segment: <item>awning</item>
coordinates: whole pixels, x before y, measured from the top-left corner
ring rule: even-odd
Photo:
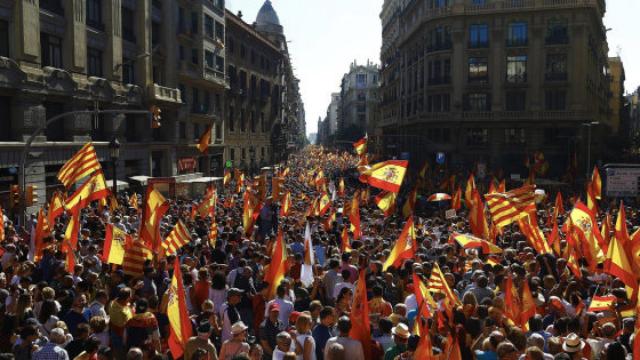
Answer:
[[[130,179],[140,183],[142,185],[146,185],[148,180],[148,179],[152,178],[148,176],[139,175],[141,176],[133,176],[128,178]]]
[[[124,181],[118,180],[116,182],[118,190],[125,190],[129,188],[129,183]],[[112,187],[113,185],[113,180],[111,179],[106,180],[107,187]]]
[[[221,177],[200,177],[196,178],[188,179],[180,181],[178,182],[182,183],[210,183],[218,181],[222,181],[224,179]]]

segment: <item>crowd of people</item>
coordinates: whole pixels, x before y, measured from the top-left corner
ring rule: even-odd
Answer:
[[[165,237],[180,219],[191,232],[191,241],[169,257],[157,255],[146,261],[141,276],[131,276],[102,257],[106,223],[137,237],[140,226],[141,213],[130,206],[130,194],[120,193],[117,208],[93,204],[82,211],[79,244],[73,269],[68,269],[62,245],[69,215],[58,217],[40,260],[30,261],[30,223],[19,227],[6,217],[0,264],[0,359],[131,359],[171,359],[168,342],[171,333],[167,305],[175,258],[180,261],[187,307],[193,335],[184,345],[184,360],[296,359],[301,360],[368,360],[423,359],[534,360],[565,359],[612,360],[632,358],[636,316],[626,311],[637,303],[621,280],[579,258],[579,272],[571,271],[563,254],[568,244],[561,230],[560,255],[537,253],[515,223],[504,228],[494,241],[504,252],[490,256],[479,249],[466,249],[450,240],[452,233],[471,233],[466,209],[453,214],[419,209],[413,214],[415,229],[414,257],[388,269],[383,266],[407,220],[400,211],[407,192],[417,184],[417,175],[410,172],[398,200],[397,211],[386,217],[373,201],[374,190],[360,203],[361,239],[353,239],[348,218],[343,211],[358,189],[366,188],[354,175],[358,160],[355,156],[309,147],[281,165],[288,170],[280,190],[291,192],[291,208],[287,216],[281,216],[280,201],[267,195],[251,231],[243,228],[243,200],[233,179],[227,186],[219,185],[215,219],[191,215],[199,199],[169,199],[170,207],[161,221],[161,234]],[[519,294],[527,284],[535,303],[535,314],[524,324],[511,320],[505,307],[507,280]],[[428,286],[435,268],[439,268],[457,301],[452,311],[443,311],[444,294],[432,292],[433,303],[423,304],[416,299],[417,280]],[[273,286],[265,281],[265,271],[272,265],[274,246],[279,230],[286,244],[286,274],[271,298],[269,291]],[[314,178],[322,169],[332,195],[331,210],[321,217],[308,210],[314,198],[320,195]],[[358,288],[365,288],[370,328],[368,344],[353,336],[354,323],[361,312],[362,300],[357,297]],[[314,252],[313,281],[305,285],[301,280],[305,258],[305,229],[309,225]],[[553,201],[544,200],[538,204],[538,221],[545,235],[551,232],[547,216],[555,216]],[[589,311],[593,296],[615,296],[613,304],[599,311]],[[418,192],[425,197],[436,191],[434,185],[422,184]],[[217,239],[209,239],[212,220],[218,225]],[[561,225],[572,207],[566,201],[567,212],[556,214]],[[335,191],[341,178],[345,180],[345,193]],[[345,248],[343,237],[345,227],[350,240]],[[597,218],[604,222],[605,207]]]

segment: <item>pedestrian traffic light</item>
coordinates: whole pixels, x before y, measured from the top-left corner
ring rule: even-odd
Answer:
[[[19,185],[11,185],[10,190],[10,194],[9,205],[11,208],[15,208],[19,207],[20,203],[20,189]]]
[[[152,129],[156,129],[161,127],[161,115],[162,111],[158,106],[152,105],[154,106],[151,106],[150,110],[152,117]]]
[[[25,203],[27,207],[32,206],[38,203],[38,199],[37,186],[33,185],[28,185],[26,188],[25,199]]]

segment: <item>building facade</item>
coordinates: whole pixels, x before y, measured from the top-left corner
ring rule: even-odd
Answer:
[[[225,137],[226,157],[236,167],[253,172],[273,163],[272,128],[281,121],[281,102],[282,86],[280,73],[283,63],[283,55],[278,47],[239,17],[227,11],[227,71],[231,88],[226,102],[226,133]]]
[[[369,131],[375,128],[376,124],[378,104],[379,76],[379,69],[377,65],[367,61],[366,65],[359,65],[354,61],[350,66],[349,72],[344,75],[341,82],[341,88],[337,124],[338,141],[351,141],[356,140]]]
[[[599,135],[610,132],[609,104],[608,49],[602,20],[606,3],[602,0],[568,1],[445,0],[441,1],[415,1],[400,5],[397,17],[399,34],[395,36],[383,36],[382,57],[382,117],[378,131],[383,134],[381,151],[390,156],[402,154],[417,162],[434,159],[437,152],[444,152],[450,166],[465,169],[476,162],[513,173],[524,172],[524,157],[536,151],[542,151],[552,165],[552,173],[558,174],[564,172],[571,157],[577,152],[579,158],[584,158],[589,148],[593,153],[592,159],[597,159],[602,143]],[[383,19],[383,34],[388,34],[396,19],[386,14]],[[588,143],[588,131],[593,133],[592,144]],[[384,8],[383,14],[392,13],[391,9]]]
[[[327,146],[333,146],[338,125],[338,114],[340,103],[340,93],[331,93],[331,101],[327,109],[327,113],[324,119],[319,118],[318,127],[317,143]]]

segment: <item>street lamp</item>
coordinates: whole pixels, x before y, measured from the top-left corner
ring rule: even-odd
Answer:
[[[120,146],[120,142],[118,141],[117,137],[114,136],[110,143],[109,142],[110,158],[112,163],[113,173],[113,182],[112,189],[114,196],[117,196],[117,182],[116,163],[119,157]]]
[[[600,123],[596,121],[593,122],[585,123],[580,124],[583,126],[587,127],[588,131],[587,136],[587,159],[586,170],[586,175],[585,179],[588,181],[590,173],[591,163],[591,149],[592,127],[595,126],[599,125]]]

